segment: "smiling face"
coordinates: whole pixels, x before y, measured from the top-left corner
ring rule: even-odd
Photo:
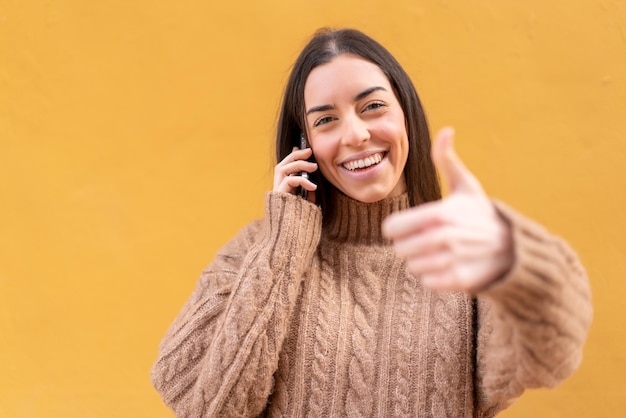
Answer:
[[[406,185],[403,173],[407,159],[409,146],[404,114],[387,77],[378,66],[355,55],[342,54],[327,63],[314,68],[308,76],[304,90],[307,130],[309,141],[320,170],[326,179],[338,189],[351,198],[368,203],[379,201],[387,197],[394,197],[406,191]]]

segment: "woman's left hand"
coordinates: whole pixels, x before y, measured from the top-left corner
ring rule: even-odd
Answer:
[[[397,255],[407,258],[407,271],[421,278],[424,286],[438,290],[454,290],[474,292],[483,288],[504,275],[512,266],[514,258],[510,225],[497,212],[476,178],[465,166],[454,151],[453,142],[454,130],[445,127],[437,136],[433,149],[433,160],[440,172],[447,180],[450,192],[446,198],[418,206],[389,216],[383,223],[383,234],[392,241]]]

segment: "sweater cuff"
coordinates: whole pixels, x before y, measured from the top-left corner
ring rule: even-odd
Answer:
[[[320,241],[322,225],[322,213],[319,207],[293,194],[280,192],[267,192],[265,206],[265,213],[270,241],[269,245],[273,245],[276,250],[274,257],[293,257],[305,260],[310,260],[315,252]]]
[[[546,302],[552,306],[581,306],[576,302],[588,303],[589,295],[588,283],[584,269],[575,254],[564,241],[548,232],[544,227],[525,217],[503,203],[498,201],[493,201],[496,211],[510,224],[513,242],[514,260],[512,267],[504,276],[479,293],[514,313],[527,319],[535,319],[545,308]]]

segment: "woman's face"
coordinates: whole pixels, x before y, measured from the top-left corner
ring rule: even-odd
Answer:
[[[396,196],[406,191],[406,185],[403,173],[408,155],[408,140],[403,111],[386,76],[377,65],[352,54],[342,54],[325,64],[314,68],[309,75],[305,85],[304,93],[307,131],[311,148],[319,168],[326,179],[346,195],[356,200],[369,203]]]

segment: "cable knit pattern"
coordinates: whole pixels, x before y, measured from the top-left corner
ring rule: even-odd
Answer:
[[[162,356],[153,369],[153,383],[180,417],[193,417],[227,415],[242,413],[256,415],[264,408],[273,386],[273,373],[277,367],[279,353],[303,273],[309,265],[319,240],[321,229],[321,211],[292,195],[272,193],[268,195],[268,201],[265,222],[256,222],[218,254],[215,262],[210,266],[161,345]],[[221,287],[225,279],[231,279],[229,291]],[[249,371],[267,371],[253,378]],[[197,344],[201,344],[202,356],[196,356]],[[194,338],[181,339],[187,332],[195,334]],[[249,249],[242,256],[241,247]]]
[[[396,376],[396,387],[394,392],[393,407],[393,416],[398,417],[411,417],[410,393],[411,389],[410,382],[411,377],[410,373],[412,338],[414,330],[412,328],[412,318],[414,317],[418,298],[418,287],[417,280],[413,277],[406,274],[400,288],[400,301],[397,324],[398,326],[396,342],[396,347],[398,366]]]
[[[331,373],[329,366],[331,358],[331,349],[333,348],[331,342],[331,313],[338,311],[338,303],[337,299],[333,297],[333,286],[331,268],[334,264],[333,251],[324,251],[322,254],[322,272],[319,285],[319,309],[317,319],[317,325],[315,329],[315,339],[313,345],[313,352],[314,358],[312,366],[311,397],[310,399],[309,410],[312,416],[323,416],[327,415],[325,408],[327,398],[328,384]]]
[[[466,294],[432,292],[422,288],[418,279],[410,275],[382,235],[379,225],[390,213],[408,208],[408,195],[366,205],[339,194],[333,218],[322,222],[320,209],[291,194],[268,193],[264,218],[247,226],[217,254],[214,261],[202,273],[197,286],[159,346],[159,356],[152,369],[153,385],[179,417],[323,416],[492,417],[507,406],[527,388],[556,385],[577,369],[591,318],[590,292],[586,274],[572,250],[561,240],[499,202],[493,204],[512,226],[516,262],[507,275],[479,294],[476,306]]]
[[[375,357],[377,345],[377,336],[374,328],[378,320],[379,304],[381,293],[380,287],[382,283],[373,271],[362,272],[364,265],[357,264],[356,259],[343,260],[348,265],[347,273],[350,278],[359,274],[360,280],[350,280],[350,289],[354,299],[352,319],[354,326],[351,337],[353,357],[350,361],[349,370],[349,377],[350,387],[346,401],[346,411],[349,416],[366,416],[372,411],[375,374]]]
[[[434,299],[434,305],[433,314],[431,319],[434,323],[433,329],[435,341],[433,357],[434,361],[434,373],[435,390],[431,391],[429,402],[431,406],[432,416],[439,417],[462,417],[466,409],[467,399],[459,399],[461,405],[446,402],[451,393],[462,393],[469,397],[468,382],[461,377],[468,375],[469,361],[466,352],[472,348],[467,344],[472,340],[468,334],[472,325],[464,322],[471,318],[469,307],[469,298],[463,294],[455,293],[440,293]],[[449,370],[457,370],[460,372],[451,374]]]
[[[275,416],[287,416],[287,412],[289,404],[288,387],[289,374],[291,370],[290,355],[283,355],[280,359],[279,366],[275,380],[275,393],[273,397],[272,404],[275,412]]]

